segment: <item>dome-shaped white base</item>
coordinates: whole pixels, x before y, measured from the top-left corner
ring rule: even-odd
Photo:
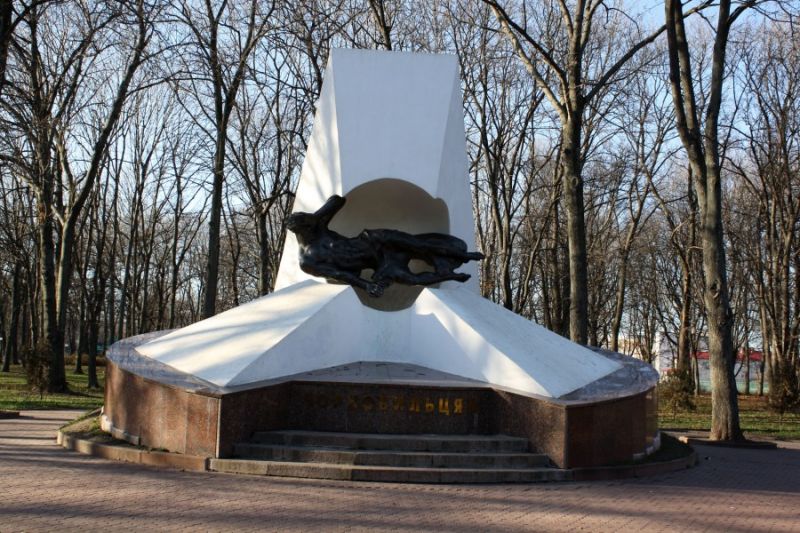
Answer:
[[[312,281],[305,281],[158,338],[135,348],[139,353],[221,387],[238,387],[350,363],[375,361],[412,364],[486,383],[493,386],[526,394],[558,398],[618,370],[621,365],[549,331],[463,288],[424,289],[410,309],[390,312],[378,311],[362,305],[351,287]]]

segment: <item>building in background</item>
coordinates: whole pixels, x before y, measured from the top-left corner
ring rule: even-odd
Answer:
[[[738,391],[743,394],[749,388],[749,394],[758,394],[761,387],[763,367],[763,355],[760,348],[749,348],[748,353],[744,350],[738,351],[736,364],[734,370]],[[654,343],[653,354],[653,365],[662,378],[669,374],[676,366],[677,349],[664,335],[658,334]],[[709,355],[705,340],[702,339],[698,350],[692,360],[693,369],[702,392],[710,392],[710,378]],[[763,392],[768,392],[768,384],[764,381]],[[641,353],[635,353],[635,357],[641,357]]]

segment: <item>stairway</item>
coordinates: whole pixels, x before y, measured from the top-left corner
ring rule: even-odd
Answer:
[[[527,439],[499,435],[401,435],[341,433],[289,430],[256,433],[249,441],[235,445],[235,459],[212,459],[209,466],[211,470],[232,473],[341,480],[418,483],[502,483],[555,481],[569,479],[569,472],[548,466],[550,462],[546,455],[530,453]]]

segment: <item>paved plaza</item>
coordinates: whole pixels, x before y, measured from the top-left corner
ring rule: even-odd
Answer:
[[[77,416],[77,411],[25,411],[19,419],[0,420],[0,531],[95,531],[112,529],[146,531],[438,531],[725,531],[800,531],[800,443],[781,443],[779,450],[755,450],[697,446],[701,462],[697,468],[650,478],[608,482],[521,485],[449,486],[339,482],[184,472],[108,461],[66,451],[55,445],[54,436],[58,427]]]

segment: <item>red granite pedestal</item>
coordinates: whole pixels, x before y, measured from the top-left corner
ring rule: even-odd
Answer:
[[[150,334],[120,341],[109,351],[107,368],[104,424],[117,435],[144,446],[186,454],[221,458],[230,456],[235,443],[248,439],[254,432],[287,429],[364,433],[409,434],[507,435],[527,438],[533,450],[547,454],[559,468],[599,466],[628,461],[657,448],[656,372],[640,361],[608,352],[600,352],[625,364],[623,370],[561,398],[545,398],[496,389],[486,384],[438,375],[433,379],[420,367],[393,370],[404,371],[408,378],[364,382],[354,375],[354,366],[237,389],[222,389],[137,354],[135,346],[159,334]],[[385,372],[390,363],[370,363]]]

